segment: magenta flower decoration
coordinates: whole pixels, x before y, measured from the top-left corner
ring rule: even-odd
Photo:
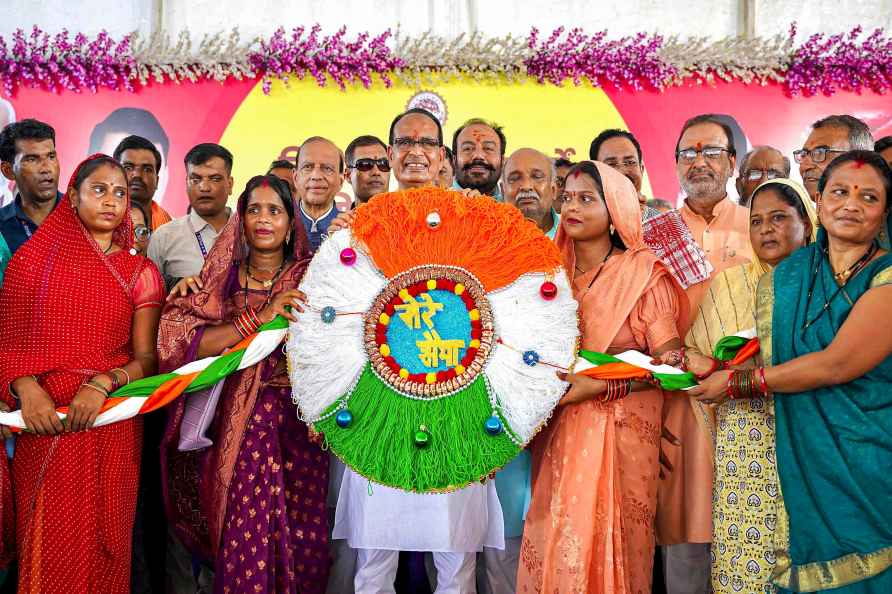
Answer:
[[[292,75],[302,80],[308,74],[314,77],[320,86],[325,86],[329,77],[344,91],[348,82],[357,82],[368,88],[372,83],[372,73],[378,74],[388,88],[392,83],[387,74],[402,65],[386,44],[391,35],[389,30],[371,39],[369,33],[362,33],[353,41],[345,40],[346,28],[342,28],[332,36],[320,36],[321,27],[317,24],[311,28],[307,36],[304,27],[295,28],[289,37],[283,28],[278,29],[269,40],[261,40],[259,50],[248,53],[248,62],[255,71],[263,75],[263,91],[269,94],[272,78],[280,78],[285,84]]]
[[[273,80],[312,77],[322,87],[332,80],[343,91],[349,83],[370,87],[376,74],[389,88],[393,72],[413,84],[421,84],[420,71],[431,79],[450,80],[457,73],[469,73],[474,80],[500,82],[527,74],[543,84],[581,84],[585,78],[594,86],[658,90],[692,81],[710,83],[717,78],[756,84],[768,80],[782,82],[790,95],[832,94],[837,91],[886,93],[892,86],[892,39],[881,28],[863,38],[861,26],[839,35],[813,35],[799,46],[795,46],[796,26],[792,25],[788,36],[769,39],[681,40],[643,33],[611,40],[605,30],[588,35],[580,29],[557,29],[544,39],[534,27],[524,41],[509,36],[487,40],[478,35],[450,40],[429,36],[401,39],[394,51],[390,30],[376,36],[363,32],[348,40],[345,27],[331,35],[323,35],[318,24],[310,28],[298,27],[289,33],[280,28],[271,36],[240,46],[237,31],[207,37],[195,53],[187,34],[172,45],[162,32],[146,42],[128,34],[117,41],[104,31],[92,38],[79,33],[72,38],[67,30],[53,36],[35,27],[28,33],[20,29],[8,38],[0,37],[0,77],[4,94],[12,96],[21,85],[56,92],[106,89],[131,92],[153,80],[160,83],[261,77],[263,91],[269,94]]]
[[[848,33],[829,36],[822,34],[814,34],[803,44],[795,49],[785,75],[785,84],[791,95],[811,96],[820,93],[831,95],[838,90],[857,92],[869,90],[883,95],[892,87],[892,38],[885,35],[883,29],[877,29],[865,39],[861,40],[862,28],[858,26]],[[795,23],[790,30],[791,40],[796,34]]]
[[[617,39],[608,39],[606,30],[588,36],[580,29],[574,28],[564,36],[564,27],[556,29],[546,40],[540,42],[538,29],[532,28],[528,40],[528,47],[533,53],[525,62],[528,75],[536,78],[540,83],[547,81],[558,86],[568,79],[578,86],[585,77],[595,86],[609,84],[618,87],[629,86],[639,91],[645,86],[654,89],[664,88],[667,82],[677,74],[677,70],[659,57],[658,52],[664,42],[662,36],[640,33],[634,36]]]
[[[133,91],[132,76],[136,64],[130,52],[130,35],[116,42],[104,31],[92,39],[79,33],[71,40],[67,29],[52,37],[35,26],[28,36],[21,28],[15,32],[10,41],[0,36],[0,77],[3,81],[3,89],[7,95],[13,94],[18,86],[23,85],[59,92],[63,89],[80,92],[83,88],[95,92],[101,87],[116,90]]]

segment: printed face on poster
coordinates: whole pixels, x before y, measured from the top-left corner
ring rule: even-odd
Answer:
[[[507,138],[507,154],[520,147],[533,147],[550,156],[575,160],[587,159],[591,140],[604,128],[630,129],[641,142],[645,172],[643,193],[675,202],[680,195],[673,154],[681,125],[692,115],[709,112],[723,114],[738,136],[735,145],[740,155],[753,145],[777,146],[788,158],[805,141],[810,123],[829,114],[848,113],[867,121],[876,137],[892,134],[892,104],[882,95],[838,92],[834,97],[790,98],[780,86],[733,83],[681,86],[659,92],[593,88],[587,85],[559,87],[530,80],[509,84],[456,82],[418,87],[395,83],[390,89],[378,82],[369,89],[358,87],[341,91],[335,84],[320,88],[313,79],[273,84],[271,94],[265,95],[258,80],[184,84],[152,84],[134,93],[103,91],[96,93],[54,93],[25,88],[1,104],[0,115],[9,120],[35,117],[53,125],[57,132],[57,147],[62,167],[61,188],[80,159],[93,152],[111,153],[119,140],[130,133],[151,139],[164,158],[156,198],[175,216],[186,212],[184,155],[199,142],[221,142],[235,156],[233,200],[253,174],[265,173],[274,159],[296,160],[298,146],[308,136],[321,135],[331,139],[343,150],[354,137],[370,133],[386,141],[392,117],[409,107],[425,107],[443,122],[445,144],[451,145],[452,133],[468,118],[479,117],[502,124]],[[337,200],[343,208],[351,199],[350,185],[345,183]],[[792,177],[799,177],[795,162]]]

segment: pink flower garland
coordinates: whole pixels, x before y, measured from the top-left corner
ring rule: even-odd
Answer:
[[[634,36],[613,40],[608,39],[606,30],[590,36],[583,33],[581,29],[575,27],[561,40],[564,27],[555,30],[547,40],[539,44],[539,30],[533,27],[528,39],[528,46],[533,54],[525,63],[527,73],[541,83],[547,81],[559,86],[565,80],[570,79],[578,86],[584,76],[596,87],[608,82],[614,86],[628,85],[637,90],[642,90],[642,82],[653,89],[662,89],[671,78],[677,74],[677,70],[659,58],[657,52],[664,42],[662,36],[640,33]]]
[[[335,35],[319,38],[321,28],[318,24],[312,27],[308,36],[304,37],[305,27],[294,28],[289,39],[282,27],[267,41],[261,40],[259,50],[248,54],[248,62],[255,71],[263,74],[263,91],[269,94],[272,78],[278,78],[286,82],[290,76],[294,75],[301,79],[308,73],[314,77],[320,86],[325,86],[329,76],[344,90],[347,82],[359,82],[367,89],[372,83],[371,73],[377,73],[388,88],[392,83],[386,74],[402,65],[401,61],[393,55],[386,43],[391,35],[389,30],[370,40],[370,33],[362,33],[352,42],[345,42],[346,28],[341,28]]]
[[[13,34],[10,47],[5,38],[0,37],[0,75],[5,93],[11,96],[19,84],[58,92],[64,88],[78,93],[85,88],[95,93],[101,87],[116,90],[134,91],[132,80],[136,64],[131,52],[129,35],[116,42],[104,30],[92,40],[79,33],[71,41],[67,29],[52,37],[35,26],[28,37],[21,28]]]
[[[802,94],[810,97],[820,92],[830,96],[838,90],[858,92],[870,90],[883,95],[892,87],[892,38],[885,36],[883,29],[877,29],[863,41],[857,41],[863,31],[860,25],[847,34],[828,36],[821,34],[812,35],[803,45],[795,49],[785,77],[785,84],[792,95]],[[795,23],[790,30],[790,37],[796,37]]]
[[[566,33],[561,27],[543,41],[534,27],[526,40],[527,53],[520,52],[513,70],[558,86],[569,80],[578,86],[586,78],[593,86],[610,85],[622,88],[661,90],[685,80],[679,73],[691,71],[663,49],[666,45],[663,36],[643,33],[618,39],[608,39],[606,30],[589,35],[577,28]],[[58,92],[106,89],[131,91],[147,82],[139,77],[140,68],[166,66],[135,59],[131,35],[115,41],[104,31],[91,39],[80,33],[71,39],[67,30],[53,36],[34,27],[29,35],[20,29],[8,39],[0,36],[0,76],[5,94],[12,96],[21,85]],[[411,63],[411,56],[398,56],[388,44],[392,36],[389,30],[375,37],[365,32],[348,41],[345,27],[332,35],[321,35],[319,24],[308,30],[300,26],[289,34],[283,28],[225,64],[219,56],[224,77],[248,72],[263,79],[263,91],[269,93],[273,79],[312,76],[321,87],[332,79],[343,91],[349,83],[358,83],[367,88],[373,84],[373,75],[378,75],[387,87],[392,84],[388,75]],[[862,28],[857,27],[848,33],[829,36],[818,33],[790,51],[789,58],[774,56],[787,66],[779,75],[790,95],[832,94],[839,90],[858,92],[868,90],[882,94],[892,89],[892,39],[880,28],[861,40]],[[734,74],[757,73],[750,55]],[[475,71],[486,72],[485,55],[475,62]],[[735,57],[729,54],[717,68],[727,71],[727,63],[735,63]],[[227,70],[227,65],[239,64],[240,72]],[[788,34],[791,43],[796,34],[795,23]],[[708,71],[711,64],[698,64],[698,68]],[[463,64],[442,66],[462,69]],[[194,78],[211,78],[205,73]],[[494,66],[494,77],[501,71]],[[174,66],[189,66],[188,61]]]

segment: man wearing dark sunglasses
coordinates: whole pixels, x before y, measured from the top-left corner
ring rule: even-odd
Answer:
[[[369,135],[362,135],[351,141],[345,152],[347,167],[344,178],[352,187],[355,200],[354,207],[365,203],[376,194],[387,192],[389,188],[390,164],[387,155],[387,147],[379,137]]]

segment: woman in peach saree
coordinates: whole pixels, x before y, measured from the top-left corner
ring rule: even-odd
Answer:
[[[549,424],[533,445],[533,481],[531,505],[526,519],[518,578],[518,593],[650,593],[655,542],[654,529],[662,422],[663,393],[652,385],[611,380],[614,384],[571,373],[567,378],[571,386]],[[634,349],[654,356],[680,347],[689,305],[682,289],[643,242],[637,195],[628,179],[602,163],[582,162],[569,171],[562,197],[562,217],[557,242],[564,256],[565,268],[573,274],[574,295],[580,304],[581,348],[594,351],[616,353]]]

